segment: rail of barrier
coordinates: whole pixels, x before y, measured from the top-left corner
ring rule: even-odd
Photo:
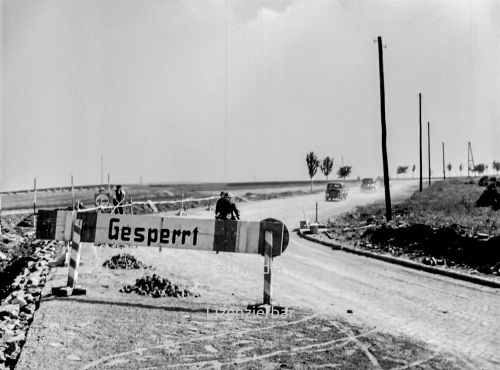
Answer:
[[[218,197],[212,196],[214,197],[200,198],[195,199],[191,198],[177,200],[149,201],[151,200],[143,201],[126,203],[118,205],[100,206],[76,210],[76,212],[80,213],[87,212],[93,212],[99,210],[107,210],[111,209],[113,211],[118,207],[126,208],[127,207],[131,207],[137,205],[149,205],[150,203],[157,204],[172,204],[192,202],[210,201],[215,199],[219,199]]]

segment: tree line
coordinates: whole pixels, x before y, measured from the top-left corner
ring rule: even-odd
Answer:
[[[328,182],[328,176],[332,173],[333,169],[334,162],[333,157],[326,156],[323,160],[320,160],[316,154],[312,151],[306,155],[306,162],[311,183],[311,191],[312,193],[313,177],[317,174],[318,167],[325,176]],[[349,176],[352,170],[352,166],[343,165],[338,168],[337,173],[337,177],[344,179]]]
[[[483,163],[475,165],[470,170],[474,175],[474,176],[483,174],[488,167],[489,166]],[[396,170],[397,175],[403,174],[407,173],[409,166],[398,166]],[[496,161],[492,161],[492,168],[496,171],[497,175],[500,171],[500,162]],[[446,168],[448,171],[448,176],[450,176],[451,171],[453,167],[451,163],[446,164]],[[462,176],[463,164],[460,164],[458,167],[461,177]],[[414,178],[414,174],[416,167],[415,163],[412,167],[412,174]]]

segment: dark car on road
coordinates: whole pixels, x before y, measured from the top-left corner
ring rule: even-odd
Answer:
[[[360,187],[362,192],[373,192],[377,190],[377,187],[375,182],[373,178],[365,178],[363,179],[362,179]]]
[[[348,193],[348,189],[344,184],[336,182],[337,183],[331,183],[327,184],[327,188],[326,190],[325,197],[327,201],[332,200],[345,200],[347,197]]]

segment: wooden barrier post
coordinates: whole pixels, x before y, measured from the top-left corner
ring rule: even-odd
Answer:
[[[36,185],[36,176],[34,179],[34,194],[33,211],[33,224],[36,231],[36,196],[37,192]]]
[[[272,287],[271,283],[272,273],[272,263],[273,259],[272,255],[273,247],[273,236],[271,231],[265,231],[265,244],[264,267],[264,290],[263,301],[264,305],[271,305],[272,297]]]
[[[74,191],[74,187],[73,174],[71,174],[71,185],[72,201],[71,208],[74,209],[75,209],[75,202]]]
[[[61,296],[82,295],[86,294],[86,289],[82,288],[76,288],[76,282],[78,277],[78,273],[77,269],[80,264],[81,249],[82,245],[81,240],[81,236],[83,221],[81,220],[77,220],[74,222],[73,229],[69,262],[68,271],[68,276],[67,283],[65,287],[54,287],[51,292],[55,295]]]

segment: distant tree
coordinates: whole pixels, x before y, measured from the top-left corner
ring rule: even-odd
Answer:
[[[448,162],[447,167],[449,174],[449,176],[450,178],[450,174],[452,169],[452,165],[453,164],[449,163]]]
[[[487,168],[484,163],[483,165],[482,163],[474,166],[473,171],[474,172],[479,174],[479,175],[483,174],[486,168]]]
[[[459,166],[460,178],[463,170],[463,165],[462,162]]]
[[[306,156],[306,161],[308,169],[309,176],[311,180],[311,194],[313,190],[313,178],[315,175],[320,164],[320,162],[315,153],[311,151]]]
[[[412,167],[412,177],[414,177],[414,174],[416,167],[415,163]]]
[[[332,172],[333,168],[333,158],[326,156],[328,157],[325,157],[320,165],[320,168],[323,173],[325,176],[327,181],[328,181],[328,177],[331,172]]]
[[[399,174],[405,174],[407,171],[408,170],[408,166],[401,166],[397,167],[397,174],[399,178]]]
[[[500,162],[494,161],[493,160],[492,167],[492,168],[496,171],[497,175],[500,170]]]
[[[338,169],[337,173],[338,177],[344,179],[344,181],[346,177],[348,177],[351,172],[352,168],[351,166],[342,166]]]

